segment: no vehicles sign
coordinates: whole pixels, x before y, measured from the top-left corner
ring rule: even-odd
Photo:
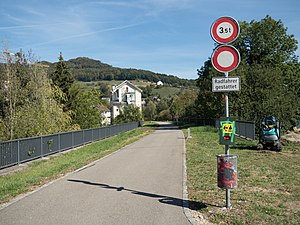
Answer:
[[[214,51],[211,58],[212,66],[213,64],[214,68],[220,72],[229,72],[235,69],[239,65],[240,61],[240,55],[237,49],[234,47],[230,45],[222,45],[218,47],[214,50]]]

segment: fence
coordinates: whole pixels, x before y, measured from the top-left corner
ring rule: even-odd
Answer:
[[[238,120],[235,122],[236,126],[236,135],[242,138],[251,139],[251,140],[255,140],[255,122],[251,121],[242,121]],[[208,125],[215,126],[215,128],[219,129],[219,123],[220,123],[219,119],[205,119],[189,118],[188,118],[181,119],[181,122],[190,123],[194,123],[198,125],[203,126]]]
[[[255,132],[255,122],[251,121],[236,121],[236,134],[241,137],[244,138],[248,139],[255,140],[256,137]]]
[[[241,121],[237,120],[236,122],[235,120],[236,131],[236,135],[242,138],[248,139],[255,140],[256,135],[255,134],[255,122],[251,121]],[[215,123],[215,127],[219,129],[219,120],[216,120]]]
[[[74,131],[70,132],[56,134],[45,136],[34,137],[0,142],[0,169],[22,163],[42,157],[43,157],[77,147],[94,141],[98,141],[136,128],[139,126],[143,125],[142,122],[132,122],[132,123],[113,125],[113,126],[98,128]]]

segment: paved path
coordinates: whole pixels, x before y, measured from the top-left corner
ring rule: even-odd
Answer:
[[[182,206],[182,185],[184,136],[182,132],[169,125],[164,125],[155,132],[113,154],[61,179],[60,179],[41,189],[0,210],[0,225],[7,225],[116,225],[190,225],[184,214]]]

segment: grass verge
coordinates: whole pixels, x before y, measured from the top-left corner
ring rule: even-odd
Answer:
[[[235,146],[230,147],[230,154],[238,155],[238,188],[231,191],[231,202],[232,208],[229,210],[224,209],[226,204],[225,199],[225,191],[217,187],[216,159],[216,155],[220,154],[224,154],[224,146],[218,143],[218,131],[211,127],[191,127],[191,134],[192,138],[187,140],[186,146],[187,150],[187,165],[188,181],[189,199],[197,203],[193,207],[212,223],[223,224],[300,224],[300,178],[299,174],[300,168],[300,144],[291,144],[285,145],[282,152],[266,151],[260,151],[256,150],[257,141],[248,141],[237,138]]]
[[[54,156],[50,156],[50,159],[30,162],[28,166],[22,170],[5,176],[0,176],[0,204],[7,202],[18,195],[32,190],[50,181],[63,176],[66,174],[84,166],[113,152],[125,146],[138,140],[152,131],[146,127],[142,127],[113,137],[89,144],[78,149]]]

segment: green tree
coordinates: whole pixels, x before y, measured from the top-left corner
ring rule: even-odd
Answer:
[[[168,109],[170,104],[170,99],[168,98],[161,98],[161,100],[157,103],[157,107],[155,108],[157,108],[157,112],[158,114],[162,111]]]
[[[170,112],[174,120],[175,119],[178,123],[178,119],[183,116],[185,111],[184,111],[185,109],[183,103],[181,102],[179,97],[177,96],[176,95],[173,99],[173,100],[170,107]]]
[[[197,94],[199,93],[193,90],[182,90],[178,96],[180,102],[184,108],[183,117],[196,117],[197,115],[195,111],[195,103],[197,99]]]
[[[172,120],[172,116],[170,112],[170,109],[167,109],[160,111],[157,117],[157,120],[161,120],[165,121]]]
[[[139,107],[135,106],[131,104],[127,105],[125,105],[120,111],[120,113],[113,121],[114,124],[126,123],[131,122],[140,121],[144,118],[142,118],[142,114]]]
[[[20,81],[16,73],[16,67],[17,57],[13,54],[6,48],[3,52],[2,57],[0,57],[4,59],[4,64],[1,65],[0,81],[0,95],[1,107],[2,127],[4,135],[3,139],[13,139],[14,135],[14,128],[16,112],[16,108],[18,104],[18,98],[20,95]]]
[[[69,100],[70,98],[70,89],[74,83],[75,82],[75,78],[74,77],[68,68],[67,64],[66,63],[63,58],[62,53],[60,53],[59,60],[60,61],[56,63],[56,69],[50,76],[50,77],[52,80],[53,84],[59,87],[65,95],[65,98],[60,100],[64,105],[65,103],[66,110],[68,109],[70,104],[71,104]]]
[[[108,85],[104,83],[100,83],[99,86],[100,94],[101,92],[101,97],[109,97],[110,95],[110,91],[111,91]]]
[[[67,131],[74,128],[71,127],[71,116],[67,113],[63,112],[63,105],[56,101],[54,96],[58,90],[53,89],[47,75],[46,69],[42,65],[35,63],[26,68],[26,73],[29,78],[27,84],[22,89],[24,99],[23,100],[18,107],[15,120],[15,133],[14,138],[19,138],[26,137],[43,135]]]
[[[142,90],[142,98],[149,98],[151,96],[154,86],[155,85],[148,85],[145,87],[140,87]]]
[[[70,116],[62,111],[62,106],[55,100],[54,95],[60,91],[52,88],[51,83],[47,76],[47,67],[35,61],[31,52],[26,55],[21,51],[15,54],[10,54],[10,57],[1,69],[0,77],[1,81],[0,95],[2,100],[1,105],[1,127],[2,139],[12,139],[32,136],[43,135],[65,131],[70,129]]]
[[[271,65],[297,61],[297,57],[295,53],[298,47],[297,46],[298,42],[293,35],[287,34],[287,30],[281,20],[277,21],[270,17],[271,16],[267,16],[260,21],[256,21],[252,20],[250,23],[244,22],[240,22],[241,28],[241,34],[237,40],[233,43],[239,50],[241,54],[242,59],[246,61],[248,65],[257,64],[269,64]]]
[[[145,119],[147,118],[149,120],[153,120],[155,118],[156,112],[156,105],[153,101],[149,101],[147,105],[144,109],[144,115]]]
[[[95,90],[87,91],[89,90],[83,90],[85,91],[80,91],[74,98],[71,105],[72,112],[73,124],[77,124],[79,125],[81,129],[95,128],[101,126],[102,118],[101,113],[99,109],[99,107],[101,103],[99,97],[99,92]]]
[[[204,65],[198,72],[199,77],[197,81],[197,84],[199,88],[198,96],[195,105],[196,109],[195,110],[199,118],[206,119],[216,118],[221,117],[224,111],[224,98],[222,94],[223,93],[213,93],[212,90],[212,77],[216,76],[220,76],[220,74],[213,69],[212,65],[210,60],[207,60]]]

